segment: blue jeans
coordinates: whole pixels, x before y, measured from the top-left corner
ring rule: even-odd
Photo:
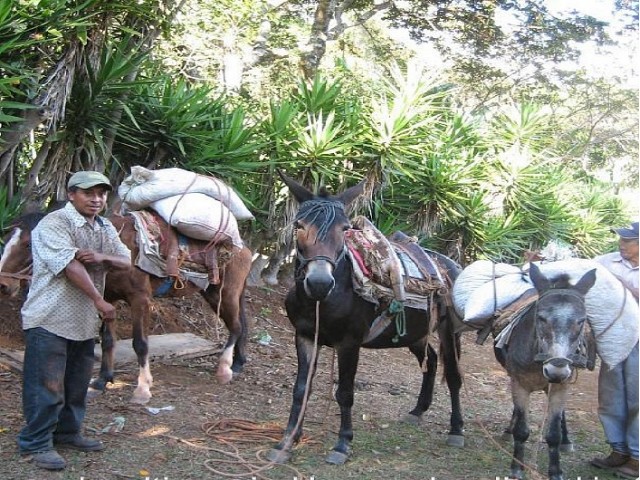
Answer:
[[[79,433],[85,415],[87,391],[91,378],[94,362],[94,339],[83,341],[73,341],[55,335],[42,328],[25,329],[25,349],[23,379],[23,413],[27,425],[18,434],[18,446],[21,454],[46,451],[53,449],[54,436],[68,437]]]
[[[598,394],[599,398],[598,412],[606,438],[613,451],[629,455],[633,458],[638,459],[638,437],[639,433],[638,412],[638,391],[639,381],[638,344],[637,342],[628,357],[610,371],[606,365],[602,365],[599,374]]]

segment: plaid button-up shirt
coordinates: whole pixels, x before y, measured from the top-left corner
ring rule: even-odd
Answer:
[[[130,251],[121,241],[115,228],[110,221],[102,217],[98,217],[92,226],[74,207],[69,201],[64,208],[50,213],[42,219],[32,233],[33,274],[28,296],[22,310],[23,329],[41,327],[63,338],[80,341],[93,338],[98,334],[101,321],[93,301],[83,292],[69,281],[64,272],[65,268],[74,258],[78,249],[89,249],[100,253],[130,258]],[[92,266],[84,265],[98,292],[104,293],[106,271],[103,266]]]

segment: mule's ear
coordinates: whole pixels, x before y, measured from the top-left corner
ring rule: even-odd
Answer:
[[[366,183],[366,179],[364,179],[356,185],[349,188],[335,198],[340,201],[346,206],[350,204],[358,197],[363,193]]]
[[[539,268],[535,263],[531,263],[529,269],[529,276],[534,286],[540,295],[551,287],[551,283],[542,273]]]
[[[294,197],[299,203],[303,203],[305,201],[313,199],[314,197],[313,193],[290,177],[283,173],[280,169],[275,169],[283,181],[287,186]]]
[[[583,295],[584,295],[592,288],[595,283],[596,279],[596,269],[594,268],[583,275],[581,279],[577,283],[573,288]]]

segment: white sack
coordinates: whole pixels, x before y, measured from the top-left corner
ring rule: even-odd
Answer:
[[[229,209],[238,220],[253,220],[254,217],[234,190],[222,181],[214,177],[202,175],[189,171],[177,168],[171,168],[155,170],[150,170],[140,166],[133,166],[129,175],[118,188],[118,194],[123,202],[122,208],[124,213],[133,210],[139,210],[145,208],[155,201],[187,192],[192,193],[202,193],[220,201]]]
[[[603,266],[594,260],[578,259],[571,259],[548,263],[536,263],[545,277],[553,280],[563,273],[567,273],[573,285],[589,270],[596,268],[596,282],[586,295],[585,300],[589,323],[596,337],[597,351],[603,362],[612,368],[626,358],[632,349],[638,341],[638,305],[630,292],[625,292],[625,288],[617,278]]]
[[[519,267],[503,263],[497,263],[487,260],[478,260],[465,267],[456,280],[453,287],[452,292],[454,307],[457,313],[461,318],[465,318],[465,309],[468,299],[475,290],[494,278],[498,278],[507,274],[520,273]]]
[[[178,195],[158,200],[149,205],[154,210],[166,221],[180,232],[188,237],[209,242],[215,238],[217,242],[222,243],[229,241],[236,247],[243,248],[243,242],[240,236],[236,219],[229,209],[221,202],[201,193],[190,193],[183,195]]]
[[[468,298],[465,305],[464,316],[464,322],[477,328],[482,328],[488,319],[495,315],[497,310],[501,310],[514,302],[524,294],[525,292],[534,288],[527,275],[522,272],[506,274],[494,280],[490,280],[474,290]]]

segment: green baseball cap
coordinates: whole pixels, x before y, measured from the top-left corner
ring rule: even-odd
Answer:
[[[76,187],[82,189],[88,189],[97,185],[105,185],[109,190],[113,190],[109,180],[106,176],[99,172],[95,171],[80,171],[73,174],[69,179],[67,187],[69,189]]]

